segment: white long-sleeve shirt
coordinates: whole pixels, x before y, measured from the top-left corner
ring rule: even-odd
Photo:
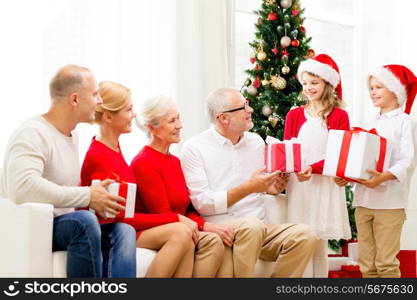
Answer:
[[[219,134],[214,128],[210,128],[187,141],[184,145],[181,152],[181,162],[193,206],[207,221],[217,223],[226,218],[236,218],[248,216],[255,216],[267,223],[265,208],[262,198],[262,194],[256,193],[250,194],[233,205],[229,207],[227,205],[227,191],[247,181],[254,171],[258,170],[264,166],[264,149],[265,145],[261,137],[253,133],[245,132],[239,142],[235,145],[228,139]]]
[[[80,175],[78,151],[78,139],[74,130],[70,137],[63,134],[41,116],[37,116],[24,122],[12,135],[8,143],[0,178],[0,195],[17,203],[34,202],[50,203],[55,207],[54,212],[56,216],[73,211],[73,207],[87,207],[90,200],[90,189],[86,187],[78,187],[80,180]]]
[[[377,187],[372,189],[360,184],[356,184],[353,205],[374,209],[393,209],[406,208],[407,204],[410,182],[416,163],[417,137],[417,132],[415,124],[409,115],[405,114],[401,108],[382,114],[378,114],[366,124],[365,128],[370,129],[375,128],[379,135],[386,138],[391,147],[392,151],[388,171],[392,173],[397,179],[388,181]]]

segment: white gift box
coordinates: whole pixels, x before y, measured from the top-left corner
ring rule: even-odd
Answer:
[[[342,265],[349,265],[354,263],[351,257],[328,257],[329,271],[340,271]]]
[[[378,171],[382,172],[388,169],[391,153],[388,142],[378,135],[363,131],[330,130],[328,137],[323,174],[328,176],[345,177],[355,179],[368,179],[372,176],[366,171],[370,169],[376,170],[378,161],[383,162],[382,169]],[[351,134],[349,141],[345,137]],[[385,140],[385,147],[384,141],[380,141]]]
[[[358,244],[357,242],[355,243],[349,243],[348,246],[348,255],[354,262],[358,262]]]
[[[109,193],[121,196],[127,200],[124,202],[117,202],[122,205],[125,206],[125,210],[120,212],[117,216],[117,218],[133,218],[135,210],[136,192],[136,184],[130,183],[111,183],[106,188]],[[107,212],[106,213],[106,218],[115,218],[116,216]],[[95,184],[100,182],[100,180],[93,180],[91,184]],[[90,208],[90,211],[94,212],[94,210]]]

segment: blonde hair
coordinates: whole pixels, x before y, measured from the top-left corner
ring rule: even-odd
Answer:
[[[99,83],[99,94],[102,99],[103,103],[96,106],[95,113],[95,122],[100,124],[102,119],[103,113],[106,111],[116,113],[128,105],[131,99],[131,91],[126,87],[121,84],[110,81],[103,81]]]
[[[305,72],[312,76],[319,78],[323,80],[325,84],[321,98],[321,99],[324,109],[318,113],[321,118],[325,121],[327,121],[327,116],[334,108],[343,107],[344,105],[343,100],[338,98],[337,94],[334,87],[328,82],[322,78],[314,74],[309,72]],[[307,100],[306,101],[306,105],[304,106],[308,107],[309,106],[309,102],[307,97],[305,96],[303,92],[302,93],[303,99]]]
[[[136,115],[136,122],[137,126],[149,136],[148,125],[151,125],[155,127],[159,126],[161,118],[165,116],[168,112],[170,108],[174,103],[171,97],[163,95],[158,95],[149,98],[144,101]]]

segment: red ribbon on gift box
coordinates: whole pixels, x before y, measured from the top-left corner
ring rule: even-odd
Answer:
[[[121,180],[120,176],[113,172],[106,173],[108,174],[102,173],[97,172],[92,175],[92,180],[100,180],[111,179],[115,181],[117,183],[119,183],[119,188],[118,195],[124,198],[125,199],[127,199],[128,185],[129,184],[125,181]],[[124,211],[122,211],[114,218],[123,218],[124,216]],[[121,205],[125,205],[124,201]]]
[[[386,153],[387,147],[387,142],[386,138],[380,137],[374,128],[368,131],[364,129],[358,127],[354,127],[349,131],[345,131],[344,134],[340,153],[339,158],[336,174],[337,177],[345,178],[344,173],[345,173],[346,165],[348,157],[350,145],[353,134],[361,132],[364,132],[376,135],[380,138],[380,146],[379,157],[377,163],[376,170],[381,173],[383,170]]]

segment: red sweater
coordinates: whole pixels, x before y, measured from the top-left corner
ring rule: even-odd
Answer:
[[[284,133],[284,140],[289,140],[292,138],[297,138],[300,130],[302,126],[306,121],[304,107],[298,107],[288,112],[285,122]],[[340,108],[334,108],[330,113],[327,118],[327,129],[348,130],[350,129],[349,117],[346,111]],[[320,174],[323,172],[324,160],[318,162],[311,165],[313,169],[313,173]]]
[[[158,214],[163,214],[173,212],[183,215],[191,219],[197,223],[199,230],[203,230],[204,221],[195,210],[191,204],[189,194],[179,160],[176,156],[169,154],[167,155],[159,152],[146,145],[136,156],[132,161],[131,166],[138,185],[138,192],[136,204],[138,209],[143,212]]]
[[[81,171],[81,186],[90,186],[92,175],[97,172],[106,174],[112,172],[116,173],[120,176],[121,180],[132,183],[136,183],[135,177],[125,160],[121,152],[117,152],[111,149],[102,143],[97,141],[93,137],[92,142],[86,154]],[[157,226],[178,221],[178,214],[169,212],[154,214],[138,213],[138,206],[136,202],[134,218],[116,220],[132,225],[139,234],[141,230],[143,230]],[[112,221],[101,220],[100,223],[107,223]]]

